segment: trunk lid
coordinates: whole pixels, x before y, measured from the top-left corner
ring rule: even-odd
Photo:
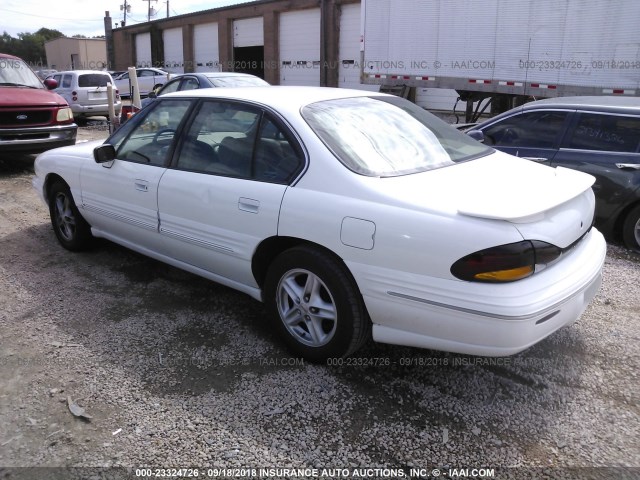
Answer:
[[[382,179],[383,188],[378,191],[391,197],[396,201],[415,208],[486,219],[507,221],[513,224],[525,239],[546,241],[562,248],[571,244],[583,235],[590,227],[593,221],[595,200],[591,187],[595,180],[591,175],[561,167],[553,168],[498,152],[486,157],[423,173],[401,177]]]

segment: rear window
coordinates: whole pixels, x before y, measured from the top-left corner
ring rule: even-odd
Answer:
[[[468,160],[491,153],[492,149],[474,140],[412,103],[398,97],[358,97],[323,101],[308,105],[302,109],[302,115],[318,136],[346,167],[361,175],[385,177],[416,173],[452,165],[457,162]]]
[[[81,74],[78,79],[78,87],[106,87],[107,83],[111,83],[111,79],[108,75],[100,74]]]
[[[208,77],[215,87],[234,87],[257,86],[268,86],[269,84],[265,81],[259,78],[248,77],[240,76],[230,76],[226,77]]]

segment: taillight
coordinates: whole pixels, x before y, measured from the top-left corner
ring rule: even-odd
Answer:
[[[77,101],[77,95],[78,95],[76,91],[72,91],[72,99],[73,101]]]
[[[562,253],[561,249],[545,242],[535,240],[527,241],[503,245],[482,250],[463,257],[454,263],[451,268],[451,273],[456,277],[462,280],[478,282],[488,282],[493,283],[510,282],[530,277],[536,270],[537,265],[539,270],[559,258]]]

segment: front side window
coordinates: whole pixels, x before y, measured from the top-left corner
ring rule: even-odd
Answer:
[[[189,90],[198,89],[199,87],[199,83],[197,79],[193,77],[189,77],[184,79],[183,78],[182,84],[181,82],[180,89],[181,91],[185,90]]]
[[[302,108],[302,115],[318,136],[346,167],[357,173],[369,176],[396,176],[435,169],[488,154],[493,150],[468,137],[417,106],[403,99],[382,97],[356,97],[317,102]]]
[[[168,83],[164,85],[159,93],[161,95],[178,91],[178,88],[180,84],[181,79],[179,79]]]
[[[158,102],[136,126],[122,129],[122,134],[118,135],[119,131],[108,140],[116,149],[116,155],[118,159],[159,166],[165,165],[172,147],[177,129],[191,106],[191,101],[170,101]]]
[[[542,148],[554,148],[564,130],[564,126],[569,113],[568,111],[540,111],[528,112],[512,116],[501,120],[483,130],[485,138],[485,144],[492,146],[503,147]]]
[[[573,131],[566,145],[567,148],[600,151],[623,152],[633,153],[638,152],[640,139],[640,117],[591,113],[581,113]]]

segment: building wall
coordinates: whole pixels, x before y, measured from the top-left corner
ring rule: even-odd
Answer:
[[[44,43],[48,66],[59,71],[76,69],[103,70],[107,68],[106,41],[103,39],[85,39],[62,37]]]
[[[245,4],[210,10],[114,29],[113,34],[115,61],[114,70],[123,70],[136,64],[135,39],[137,34],[151,33],[152,43],[152,63],[159,67],[163,67],[164,57],[154,52],[163,52],[162,45],[153,45],[162,42],[162,31],[167,29],[182,28],[183,34],[184,72],[193,72],[198,70],[198,63],[194,57],[193,32],[197,25],[216,23],[218,27],[219,70],[232,71],[234,66],[233,57],[234,21],[259,17],[263,18],[264,62],[264,79],[275,85],[280,84],[280,53],[279,36],[280,15],[285,12],[315,9],[321,8],[321,42],[319,72],[321,85],[338,86],[338,66],[339,32],[338,23],[341,5],[359,3],[359,0],[297,0],[293,2],[289,0],[263,0]]]

